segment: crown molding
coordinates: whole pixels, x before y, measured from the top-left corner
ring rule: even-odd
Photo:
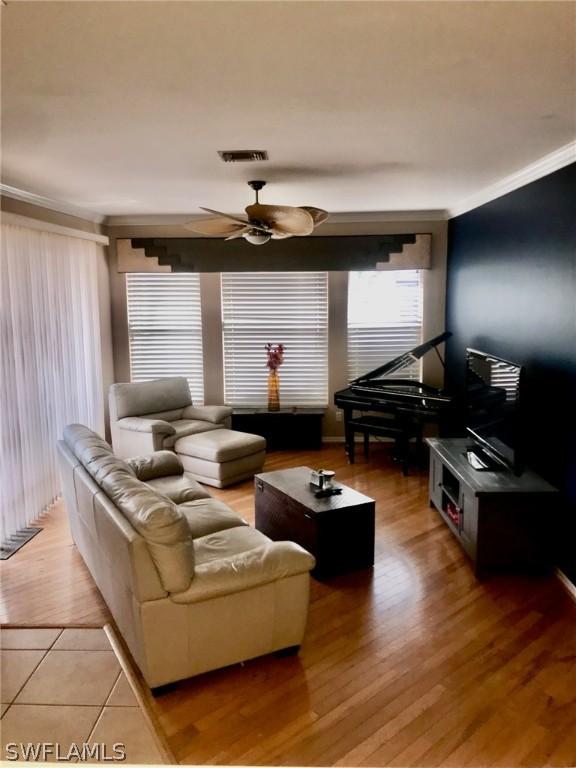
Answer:
[[[42,196],[8,185],[0,183],[0,194],[6,197],[12,198],[27,203],[55,211],[98,224],[103,223],[106,217],[102,214],[67,203]]]
[[[434,221],[447,219],[447,210],[416,210],[331,213],[327,223],[331,224],[364,223],[377,223],[415,221]],[[105,224],[110,227],[121,226],[180,226],[186,223],[206,218],[205,214],[172,215],[168,214],[149,215],[113,216],[106,217]]]
[[[447,220],[447,211],[443,209],[436,209],[434,210],[408,210],[386,211],[362,212],[348,212],[331,214],[329,220],[330,224],[348,223],[376,223],[406,221],[426,221]]]
[[[576,161],[576,140],[548,154],[536,161],[467,197],[448,209],[382,211],[362,212],[345,212],[330,214],[329,224],[370,223],[387,223],[417,221],[443,221],[459,216],[554,172]],[[171,214],[115,215],[108,216],[67,203],[38,195],[4,184],[0,184],[0,194],[15,199],[95,223],[113,227],[128,226],[179,226],[191,221],[205,218],[204,214]]]
[[[576,140],[575,140],[544,156],[538,160],[486,187],[474,194],[464,199],[449,209],[447,218],[451,219],[470,211],[550,174],[576,161]]]

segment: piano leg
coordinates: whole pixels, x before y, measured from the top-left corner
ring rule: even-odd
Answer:
[[[403,476],[408,476],[410,459],[410,439],[407,434],[402,440],[402,470]]]
[[[364,455],[365,459],[369,459],[369,435],[368,431],[365,431],[363,436],[364,440],[363,441]]]
[[[345,450],[350,464],[355,464],[355,448],[354,437],[355,435],[354,430],[350,425],[350,421],[352,417],[352,411],[346,408],[344,411],[345,441]]]
[[[419,421],[418,430],[416,437],[416,456],[419,468],[423,466],[423,459],[424,455],[423,444],[423,425],[422,421]]]

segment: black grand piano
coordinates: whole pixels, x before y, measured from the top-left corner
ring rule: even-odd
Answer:
[[[421,446],[423,427],[426,422],[441,422],[450,420],[454,405],[454,398],[442,391],[416,380],[393,377],[433,349],[441,359],[437,347],[453,334],[446,332],[422,344],[368,373],[352,381],[348,388],[336,392],[334,398],[335,405],[344,410],[345,446],[350,463],[354,463],[355,433],[360,432],[364,437],[364,453],[368,455],[370,434],[395,439],[395,457],[402,462],[404,474],[408,471],[410,456],[410,440],[415,438],[418,452]]]

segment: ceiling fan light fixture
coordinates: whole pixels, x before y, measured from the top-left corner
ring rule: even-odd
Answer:
[[[252,230],[243,234],[244,239],[246,239],[250,244],[255,245],[261,245],[267,243],[271,238],[271,234],[260,232],[256,230]]]
[[[201,206],[201,210],[214,214],[213,218],[187,222],[184,226],[202,235],[222,235],[229,241],[242,237],[252,245],[263,245],[271,239],[279,240],[295,236],[302,237],[312,234],[316,225],[324,222],[328,217],[328,213],[324,210],[309,206],[285,206],[260,204],[258,192],[267,184],[265,180],[252,180],[247,183],[254,190],[256,201],[245,208],[245,216],[228,214],[214,209]]]

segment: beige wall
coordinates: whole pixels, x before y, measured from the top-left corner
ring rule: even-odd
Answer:
[[[106,234],[102,225],[74,216],[56,211],[2,195],[0,198],[0,209],[8,213],[12,213],[57,225],[95,234]]]
[[[113,351],[109,269],[108,256],[108,248],[104,247],[102,255],[97,267],[98,277],[98,289],[100,316],[100,331],[104,401],[104,413],[107,430],[109,421],[108,414],[107,392],[110,384],[114,382]],[[4,196],[0,196],[0,208],[3,212],[10,213],[83,232],[95,234],[107,234],[102,225],[73,216]]]
[[[424,302],[423,337],[430,338],[444,331],[447,245],[447,222],[435,220],[369,223],[323,224],[322,233],[328,235],[432,233],[431,269],[424,271]],[[117,239],[136,237],[189,237],[190,233],[179,225],[112,226],[107,231],[110,238],[110,284],[115,381],[128,381],[130,376],[125,275],[118,272]],[[324,422],[324,434],[328,437],[340,437],[343,433],[342,423],[338,419],[338,410],[332,405],[334,392],[347,386],[346,357],[347,297],[347,272],[330,272],[329,277],[329,404]],[[221,325],[219,280],[217,274],[201,274],[203,302],[202,312],[204,343],[205,396],[207,404],[222,402],[223,392]],[[443,386],[443,370],[436,354],[427,354],[423,361],[423,379],[433,386]],[[154,260],[141,256],[147,272],[154,268]],[[262,252],[262,271],[266,270],[265,246]]]

